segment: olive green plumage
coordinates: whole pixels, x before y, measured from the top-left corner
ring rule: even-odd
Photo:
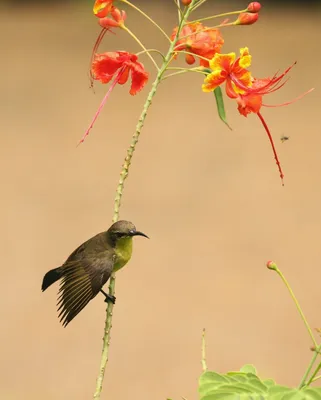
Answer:
[[[61,278],[58,301],[58,308],[60,320],[65,327],[100,291],[106,296],[107,301],[115,301],[115,299],[102,291],[102,287],[109,279],[113,271],[117,271],[125,265],[131,257],[132,251],[132,237],[138,235],[147,237],[144,233],[137,231],[135,227],[131,222],[125,221],[117,221],[106,231],[98,234],[81,245],[71,254],[63,265],[47,272],[43,279],[42,287],[42,291],[46,290],[49,286]]]

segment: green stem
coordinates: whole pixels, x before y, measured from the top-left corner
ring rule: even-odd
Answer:
[[[205,372],[207,371],[206,354],[206,350],[205,333],[205,329],[204,327],[202,334],[202,368],[203,372]]]
[[[178,75],[183,74],[187,72],[194,72],[203,74],[205,73],[198,69],[200,68],[198,66],[197,69],[182,69],[177,72],[166,75],[163,78],[162,76],[162,81],[170,77],[172,77]]]
[[[201,22],[209,20],[216,18],[219,18],[227,16],[232,15],[243,13],[247,11],[247,9],[244,9],[244,10],[228,12],[215,15],[198,19],[190,22],[191,23]]]
[[[307,369],[304,374],[299,385],[299,389],[303,388],[305,386],[309,385],[312,381],[317,372],[314,374],[312,376],[306,385],[306,383],[305,383],[311,371],[316,360],[320,350],[321,350],[321,345],[315,348],[314,353],[310,362]]]
[[[135,54],[138,56],[142,54],[151,53],[149,52],[154,52],[158,54],[162,57],[162,58],[164,62],[165,57],[163,53],[160,51],[156,49],[145,49],[147,50],[143,50]]]
[[[201,0],[193,7],[193,11],[194,11],[199,7],[204,4],[207,0]]]
[[[321,375],[318,376],[311,380],[313,381],[310,382],[314,382],[320,379],[321,379]]]
[[[181,19],[182,11],[181,12],[180,0],[174,0],[175,3],[177,7],[178,15],[178,21],[180,24]]]
[[[170,43],[171,41],[171,40],[164,30],[150,17],[144,12],[139,8],[127,0],[120,0],[124,3],[128,5],[137,11],[141,14],[153,24],[166,38]]]
[[[186,22],[192,8],[187,8],[186,12],[182,15],[182,19],[175,37],[170,46],[163,63],[156,76],[146,100],[141,114],[137,124],[135,132],[133,135],[131,143],[127,150],[127,154],[122,167],[116,193],[114,204],[113,222],[117,221],[119,217],[119,212],[124,188],[124,184],[127,177],[134,152],[150,106],[153,98],[161,81],[162,76],[172,58],[174,52],[174,48],[179,37],[180,31]],[[103,341],[103,346],[101,358],[99,374],[96,383],[96,387],[94,395],[94,400],[99,400],[101,396],[103,381],[107,364],[108,363],[110,342],[110,335],[112,324],[113,304],[109,303],[107,307],[105,326]],[[110,279],[109,292],[110,295],[115,295],[115,273],[113,273]],[[192,6],[197,0],[192,0]]]
[[[321,367],[321,363],[320,362],[312,375],[305,386],[309,386],[312,382],[316,380],[315,378],[319,371],[320,371]],[[316,360],[317,354],[318,356],[321,349],[321,344],[315,351],[316,356],[315,358]]]
[[[313,343],[316,349],[318,345],[315,339],[311,329],[309,325],[297,299],[292,289],[284,276],[275,264],[275,270],[281,278],[283,282],[287,288],[292,298],[304,324],[306,328]]]
[[[156,62],[152,56],[146,48],[138,38],[127,26],[123,25],[122,28],[124,30],[141,46],[153,63],[158,71],[159,71],[159,68]]]

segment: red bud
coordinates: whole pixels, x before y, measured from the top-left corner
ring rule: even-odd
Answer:
[[[249,13],[245,12],[247,13],[240,13],[238,19],[233,23],[236,25],[249,25],[253,24],[258,20],[259,14],[257,13]]]
[[[182,0],[182,4],[186,6],[190,5],[190,4],[192,0]]]
[[[255,13],[259,12],[261,8],[261,4],[258,2],[253,2],[249,3],[249,4],[247,8],[247,11],[251,13]]]
[[[268,269],[272,270],[276,270],[277,268],[276,264],[272,261],[268,261],[266,265]]]
[[[111,19],[110,17],[100,18],[99,21],[100,26],[107,29],[113,27],[119,27],[123,25],[126,18],[126,15],[125,11],[120,11],[117,7],[113,7],[111,11]]]
[[[189,54],[186,54],[185,56],[185,60],[187,64],[191,65],[195,63],[195,59],[193,55]]]
[[[127,16],[125,11],[122,10],[122,11],[115,7],[113,7],[111,13],[112,16],[115,21],[119,22],[123,22],[125,21]]]

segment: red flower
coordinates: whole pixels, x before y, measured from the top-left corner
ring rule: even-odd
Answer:
[[[205,58],[209,60],[213,58],[215,54],[219,52],[224,43],[224,41],[218,29],[204,27],[200,22],[186,24],[180,34],[180,38],[175,46],[175,50],[180,51],[186,51]],[[193,64],[196,58],[192,55],[186,54],[185,59],[188,64]],[[200,65],[208,68],[209,62],[203,59],[200,59]],[[172,41],[175,37],[178,29],[176,26],[171,36]]]
[[[123,84],[127,82],[130,72],[132,81],[130,90],[130,94],[134,95],[142,89],[148,80],[148,74],[144,69],[144,65],[137,61],[138,57],[134,54],[122,51],[116,52],[108,52],[95,55],[92,65],[92,74],[94,79],[102,82],[103,83],[108,83],[114,76],[118,72],[116,83]]]
[[[131,73],[131,83],[130,94],[134,95],[142,89],[148,80],[148,74],[144,69],[144,65],[137,61],[138,57],[134,54],[122,51],[116,52],[108,52],[100,54],[95,54],[93,62],[92,61],[91,75],[93,79],[101,81],[103,83],[107,83],[114,79],[109,89],[103,99],[88,128],[79,143],[84,142],[100,113],[116,84],[125,84]]]
[[[96,0],[94,4],[93,11],[96,16],[100,18],[103,18],[107,16],[111,11],[113,4],[113,0]]]

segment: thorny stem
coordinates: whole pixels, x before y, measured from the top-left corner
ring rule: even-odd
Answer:
[[[150,17],[144,12],[139,8],[130,2],[131,1],[125,0],[120,0],[124,3],[128,5],[137,11],[141,14],[153,24],[166,38],[170,43],[171,41],[171,40],[164,30]]]
[[[155,67],[159,72],[159,68],[156,62],[152,56],[146,48],[133,32],[128,28],[124,25],[122,25],[122,29],[126,31],[143,49],[151,60],[155,66]]]
[[[183,15],[174,39],[171,43],[162,65],[158,72],[151,89],[148,95],[134,133],[121,170],[120,177],[115,196],[114,207],[113,222],[116,222],[119,218],[119,212],[124,188],[124,184],[127,177],[134,152],[150,106],[153,98],[161,81],[162,76],[172,58],[174,52],[174,48],[179,37],[180,32],[189,17],[192,7],[187,7]],[[99,400],[101,397],[102,388],[105,371],[108,361],[109,356],[110,334],[112,325],[113,305],[110,301],[107,306],[105,326],[103,340],[103,344],[99,374],[96,383],[96,387],[94,395],[94,400]],[[114,296],[115,294],[115,273],[113,273],[110,279],[109,291],[109,295]],[[191,5],[192,6],[197,0],[192,0]]]

